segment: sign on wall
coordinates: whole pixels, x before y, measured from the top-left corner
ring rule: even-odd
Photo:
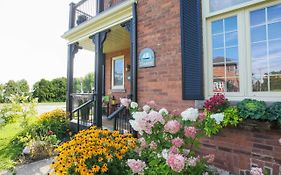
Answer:
[[[154,67],[155,65],[155,56],[154,51],[150,48],[146,48],[142,50],[141,51],[139,57],[139,62],[138,66],[139,68]]]

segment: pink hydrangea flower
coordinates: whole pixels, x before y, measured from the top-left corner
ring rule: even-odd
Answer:
[[[169,154],[178,154],[179,152],[178,148],[174,146],[172,146],[169,151]]]
[[[157,143],[153,141],[151,141],[151,143],[149,145],[152,150],[156,150],[157,148]]]
[[[147,147],[147,144],[144,138],[142,137],[138,139],[139,143],[140,143],[140,147],[143,149]]]
[[[195,127],[186,127],[184,130],[184,135],[187,137],[195,138],[197,132]]]
[[[148,115],[148,117],[150,121],[152,124],[153,125],[157,123],[157,122],[161,122],[159,123],[163,124],[165,123],[165,121],[163,117],[160,113],[155,111],[151,111]]]
[[[281,138],[278,140],[280,145],[281,145]]]
[[[183,139],[182,139],[178,137],[176,138],[175,138],[171,141],[174,146],[179,148],[180,147],[184,144],[184,143]]]
[[[170,154],[168,157],[167,161],[166,162],[170,168],[176,172],[180,172],[184,169],[185,163],[185,159],[182,155],[178,154]]]
[[[181,124],[177,121],[175,120],[171,120],[167,122],[164,127],[165,132],[168,132],[172,134],[176,134],[180,129],[181,128]]]
[[[131,100],[127,98],[120,98],[120,102],[123,106],[128,107],[129,107],[129,106],[131,102]]]
[[[152,101],[147,102],[147,105],[151,106],[152,108],[156,108],[156,104],[155,101],[151,100]]]
[[[208,162],[209,163],[210,163],[214,162],[215,156],[214,154],[209,154],[205,156],[202,157]]]
[[[199,113],[199,118],[198,116],[199,121],[203,121],[204,120],[206,116],[204,112],[200,112],[202,113]]]
[[[181,113],[177,108],[175,111],[174,109],[171,113],[172,116],[180,116],[181,114]]]
[[[263,175],[263,170],[261,168],[257,167],[252,167],[250,171],[250,174],[253,175]]]
[[[146,166],[145,162],[141,161],[142,160],[128,159],[127,162],[127,164],[135,175],[135,173],[139,173],[143,172],[143,171]]]

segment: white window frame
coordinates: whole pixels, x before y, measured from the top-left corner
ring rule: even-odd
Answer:
[[[212,39],[211,22],[221,19],[237,15],[238,39],[238,45],[239,67],[239,78],[240,92],[226,92],[224,93],[229,100],[239,101],[245,98],[252,98],[260,100],[269,101],[280,101],[281,97],[281,92],[253,92],[252,89],[252,76],[251,78],[252,70],[251,54],[250,27],[250,12],[256,10],[279,4],[281,3],[281,0],[255,0],[230,7],[225,9],[210,13],[209,10],[209,0],[202,0],[202,20],[203,30],[204,68],[204,82],[206,86],[204,90],[205,94],[205,98],[209,98],[214,94],[213,89],[213,79],[212,54]]]
[[[124,79],[125,75],[125,60],[124,55],[120,55],[122,56],[113,57],[112,60],[112,64],[111,68],[112,72],[111,76],[112,74],[111,78],[112,76],[111,81],[112,89],[117,90],[124,90],[125,88],[125,77]],[[117,60],[123,60],[123,84],[120,86],[115,86],[114,83],[114,67],[115,69],[114,65],[115,67],[114,61],[116,61]]]

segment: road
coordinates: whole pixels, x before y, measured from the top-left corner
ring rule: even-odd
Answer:
[[[59,109],[57,108],[65,110],[66,108],[65,103],[39,103],[37,107],[38,115],[42,114],[42,113],[51,111],[55,109]]]

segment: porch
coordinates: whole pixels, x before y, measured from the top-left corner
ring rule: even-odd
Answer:
[[[126,130],[133,132],[128,122],[131,117],[127,109],[119,104],[119,98],[128,97],[137,102],[136,91],[136,65],[137,59],[136,52],[136,8],[134,0],[117,0],[113,1],[105,0],[83,0],[76,4],[70,3],[69,25],[69,29],[62,37],[68,41],[68,53],[67,76],[68,83],[67,88],[67,105],[66,110],[70,113],[71,125],[76,131],[87,128],[90,126],[95,125],[100,128],[104,128],[112,130],[119,130],[122,132]],[[93,69],[95,73],[94,84],[92,93],[86,94],[78,94],[73,91],[73,82],[74,60],[75,54],[84,49],[93,52],[93,58],[95,61],[95,66]]]

